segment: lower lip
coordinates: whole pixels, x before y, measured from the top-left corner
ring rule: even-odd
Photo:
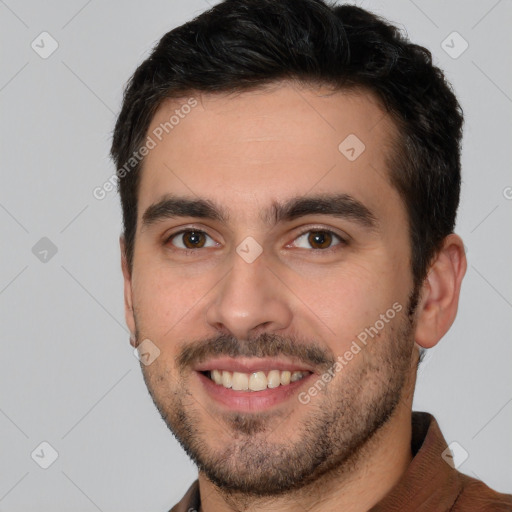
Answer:
[[[275,388],[269,388],[259,391],[237,391],[230,388],[225,388],[223,385],[217,384],[208,377],[199,372],[196,372],[205,389],[209,396],[219,403],[233,410],[244,412],[255,412],[262,411],[283,403],[296,396],[299,389],[307,384],[314,375],[313,373],[299,380],[286,385],[281,385]]]

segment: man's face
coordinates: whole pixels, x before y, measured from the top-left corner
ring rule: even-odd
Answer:
[[[149,338],[161,353],[150,365],[141,365],[147,386],[160,413],[192,459],[212,482],[227,489],[270,495],[299,487],[355,456],[395,411],[407,378],[413,371],[414,326],[407,314],[412,285],[407,215],[397,192],[389,183],[387,161],[396,129],[370,94],[306,89],[283,83],[281,87],[236,95],[196,95],[197,107],[180,109],[186,100],[165,102],[154,117],[148,135],[179,110],[181,120],[157,144],[146,157],[139,190],[137,227],[132,279],[125,273],[128,302],[133,302],[133,315],[128,307],[127,320],[139,343]],[[170,198],[176,201],[150,208]]]

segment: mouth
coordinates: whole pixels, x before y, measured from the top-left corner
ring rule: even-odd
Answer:
[[[255,412],[262,411],[297,398],[298,390],[308,384],[314,375],[314,370],[299,363],[287,361],[252,359],[239,359],[225,358],[205,363],[195,368],[195,373],[208,397],[217,404],[232,411],[247,412]]]
[[[274,389],[280,386],[287,386],[312,374],[310,371],[293,371],[286,370],[282,371],[275,369],[265,372],[261,370],[250,373],[236,372],[216,369],[214,370],[200,372],[218,385],[222,386],[227,389],[231,389],[235,391],[255,392],[270,389]]]

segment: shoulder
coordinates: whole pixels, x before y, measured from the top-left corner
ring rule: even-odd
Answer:
[[[500,493],[487,486],[484,482],[460,473],[460,478],[462,485],[461,490],[454,503],[452,510],[454,512],[512,512],[512,494],[508,494]]]

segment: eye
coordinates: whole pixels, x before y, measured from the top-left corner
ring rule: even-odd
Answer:
[[[310,248],[317,250],[326,250],[331,248],[334,246],[347,243],[340,236],[329,230],[310,230],[296,238],[293,245],[296,247],[309,249]],[[332,243],[337,240],[339,243]]]
[[[183,230],[173,234],[166,240],[166,243],[170,243],[176,247],[186,250],[194,249],[198,249],[206,247],[212,247],[216,245],[216,242],[208,235],[204,231],[196,230]]]

